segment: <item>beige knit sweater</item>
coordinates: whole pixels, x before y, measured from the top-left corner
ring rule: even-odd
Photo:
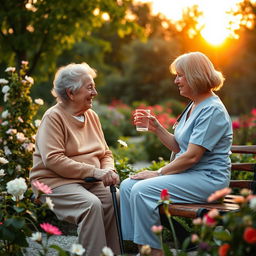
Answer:
[[[43,117],[36,136],[36,144],[35,151],[33,155],[33,166],[30,175],[30,181],[37,180],[53,188],[55,188],[63,184],[76,183],[82,183],[84,178],[92,176],[95,168],[101,168],[101,169],[109,167],[114,168],[113,156],[106,143],[98,116],[94,111],[90,109],[84,113],[85,117],[85,122],[81,122],[68,113],[62,105],[59,103],[47,110]]]

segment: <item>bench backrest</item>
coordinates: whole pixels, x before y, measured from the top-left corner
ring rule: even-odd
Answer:
[[[247,188],[252,190],[254,194],[256,194],[256,145],[252,145],[244,146],[246,145],[239,146],[233,145],[231,149],[232,153],[246,154],[250,154],[255,158],[255,162],[254,160],[253,163],[232,163],[231,171],[241,171],[248,172],[252,173],[253,178],[249,180],[231,180],[230,185],[231,188]]]

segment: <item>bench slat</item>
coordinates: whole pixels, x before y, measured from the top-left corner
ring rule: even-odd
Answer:
[[[245,171],[254,172],[255,170],[255,163],[233,163],[231,167],[231,168],[233,171],[236,170]]]
[[[256,145],[233,145],[231,148],[232,153],[240,153],[244,154],[242,153],[249,154],[247,153],[256,154]]]

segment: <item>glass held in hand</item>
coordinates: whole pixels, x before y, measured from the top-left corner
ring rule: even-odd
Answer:
[[[142,132],[148,131],[149,122],[150,110],[144,109],[136,109],[135,113],[136,123],[136,130]]]

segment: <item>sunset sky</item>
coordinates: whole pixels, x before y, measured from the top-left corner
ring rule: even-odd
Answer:
[[[214,45],[218,45],[222,43],[226,38],[230,36],[234,36],[232,30],[239,28],[240,21],[239,18],[229,14],[227,12],[231,10],[231,9],[236,10],[236,4],[243,0],[150,0],[152,1],[144,0],[137,0],[140,2],[152,2],[152,10],[154,14],[158,13],[162,13],[167,17],[174,21],[181,19],[182,15],[182,9],[194,5],[198,5],[200,10],[203,12],[203,16],[200,20],[200,24],[204,26],[204,27],[201,33],[204,38],[210,43]],[[229,29],[230,25],[228,25],[232,22],[231,30]]]

